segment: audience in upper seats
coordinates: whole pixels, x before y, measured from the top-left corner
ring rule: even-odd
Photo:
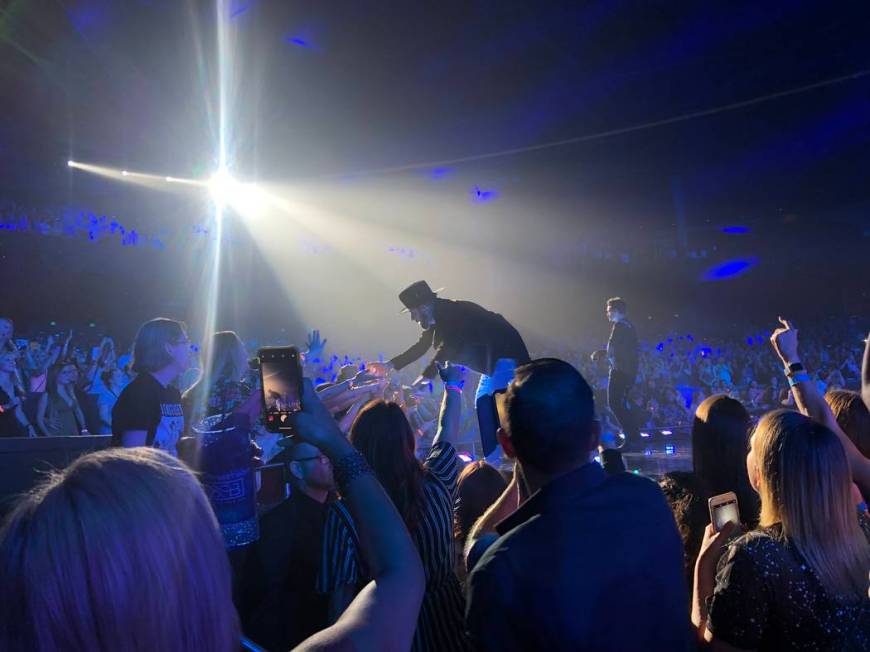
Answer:
[[[590,458],[597,447],[599,430],[590,386],[570,364],[554,359],[541,359],[519,367],[506,395],[506,422],[497,435],[506,454],[516,459],[515,478],[499,499],[476,524],[469,537],[470,556],[489,542],[489,546],[469,575],[466,624],[477,650],[659,650],[671,652],[688,649],[690,642],[687,593],[683,580],[683,554],[680,537],[662,492],[654,482],[630,473],[608,474]],[[518,506],[519,496],[526,492],[532,496]]]

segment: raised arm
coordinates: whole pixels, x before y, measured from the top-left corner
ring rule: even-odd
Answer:
[[[363,553],[369,566],[373,580],[361,591],[336,623],[311,637],[298,646],[296,650],[389,650],[404,651],[410,649],[425,585],[425,578],[418,553],[398,512],[359,452],[346,440],[329,412],[317,397],[309,380],[305,379],[303,391],[303,411],[294,417],[298,437],[318,447],[332,460],[336,481],[357,528]]]
[[[870,493],[870,460],[864,457],[851,440],[842,431],[827,403],[809,374],[806,370],[789,374],[791,390],[798,408],[801,412],[826,426],[838,436],[845,450],[851,469],[853,480],[864,493]],[[791,322],[780,317],[781,328],[775,329],[770,341],[787,370],[790,365],[801,363],[798,353],[798,331]]]
[[[433,446],[441,442],[447,442],[455,447],[460,433],[460,429],[462,405],[462,390],[464,386],[466,371],[464,367],[453,365],[448,362],[444,368],[440,369],[440,374],[445,386],[440,412],[438,429],[433,442]]]
[[[394,369],[399,370],[421,358],[431,347],[433,343],[434,333],[434,327],[424,331],[419,340],[407,350],[391,359],[387,364]]]

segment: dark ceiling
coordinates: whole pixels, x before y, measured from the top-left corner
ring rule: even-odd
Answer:
[[[437,2],[236,0],[227,3],[233,43],[234,168],[242,175],[277,178],[345,173],[515,148],[649,122],[779,92],[870,68],[870,10],[865,3],[790,2],[785,3],[441,1]],[[214,166],[215,4],[174,0],[9,0],[0,4],[0,191],[31,201],[68,188],[66,158],[183,176],[207,174]],[[571,193],[571,187],[604,199],[632,198],[630,205],[652,214],[669,213],[671,180],[677,175],[696,212],[826,211],[869,200],[870,76],[745,108],[596,141],[488,161],[508,175],[524,174],[552,192]]]

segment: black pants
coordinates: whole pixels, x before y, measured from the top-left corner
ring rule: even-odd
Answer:
[[[629,442],[636,442],[640,440],[639,425],[635,414],[629,404],[629,393],[634,384],[636,378],[618,370],[610,370],[608,382],[608,406],[618,421],[626,437]]]

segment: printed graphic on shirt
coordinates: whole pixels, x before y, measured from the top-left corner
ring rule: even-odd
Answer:
[[[177,457],[177,451],[176,444],[184,429],[184,418],[181,404],[177,403],[160,403],[161,417],[156,429],[153,441],[153,447],[163,450]]]

